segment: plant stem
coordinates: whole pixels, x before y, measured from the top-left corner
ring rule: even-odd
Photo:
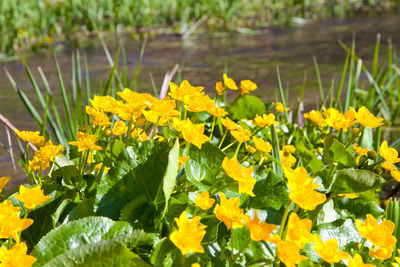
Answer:
[[[288,216],[291,204],[292,204],[292,203],[291,199],[286,207],[283,215],[282,220],[280,224],[280,228],[278,233],[281,238],[282,238],[282,236],[285,224],[286,224],[286,220]]]

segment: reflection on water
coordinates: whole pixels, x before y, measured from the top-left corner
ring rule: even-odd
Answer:
[[[142,64],[140,70],[138,87],[140,92],[152,92],[150,76],[154,78],[156,85],[160,89],[165,72],[178,63],[183,67],[181,77],[190,81],[193,85],[204,86],[209,92],[213,93],[215,82],[221,79],[223,71],[227,66],[229,75],[236,80],[250,79],[256,82],[259,88],[253,93],[265,100],[274,100],[277,94],[276,66],[279,66],[285,89],[290,89],[290,103],[295,103],[303,78],[303,74],[307,70],[308,78],[305,102],[310,105],[317,103],[318,99],[316,95],[317,85],[313,76],[314,72],[313,55],[317,58],[321,71],[324,88],[328,87],[332,78],[339,79],[346,52],[339,46],[338,39],[350,45],[354,32],[356,34],[357,54],[365,60],[371,60],[377,34],[381,32],[382,42],[385,47],[388,38],[392,38],[394,48],[398,48],[400,43],[398,31],[398,17],[381,17],[373,19],[337,20],[326,21],[290,28],[280,28],[268,29],[256,35],[233,35],[197,36],[185,41],[177,36],[159,36],[148,39]],[[0,71],[0,113],[4,115],[19,129],[36,129],[36,126],[11,86],[4,71]],[[94,94],[99,87],[107,82],[107,75],[110,68],[100,43],[94,41],[89,46],[80,49],[81,55],[85,52],[88,60],[92,90]],[[49,81],[50,86],[58,98],[59,89],[53,55],[49,54],[30,55],[26,59],[38,80],[41,80],[36,67],[41,66]],[[1,63],[1,69],[7,69],[16,80],[19,87],[33,100],[34,92],[20,62]],[[14,171],[7,153],[3,149],[0,153],[0,176],[12,176],[14,181],[23,179],[24,173],[21,168]],[[124,36],[129,73],[133,74],[140,47],[140,42]],[[71,50],[67,49],[57,54],[67,89],[71,86],[68,82],[71,77]],[[7,144],[7,137],[4,127],[0,127],[0,142]],[[112,53],[116,51],[115,41],[107,40]]]

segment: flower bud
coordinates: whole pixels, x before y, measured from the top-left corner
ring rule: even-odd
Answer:
[[[112,130],[108,127],[103,130],[103,134],[105,137],[109,137],[113,135]]]
[[[377,153],[375,151],[371,150],[369,150],[367,154],[369,159],[375,160],[377,156]]]
[[[358,128],[353,128],[352,131],[352,135],[359,135],[360,129]]]

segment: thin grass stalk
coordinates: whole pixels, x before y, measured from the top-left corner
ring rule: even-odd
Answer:
[[[116,72],[117,64],[118,66],[118,61],[119,57],[120,49],[118,49],[115,57],[113,63],[114,61],[114,64],[109,74],[109,75],[106,86],[105,87],[102,94],[104,96],[110,95],[109,94],[111,90]]]
[[[325,98],[324,95],[323,88],[321,80],[319,68],[316,57],[314,56],[313,58],[315,70],[317,78],[318,87],[320,96],[320,99],[321,103],[324,103]]]
[[[146,44],[147,40],[147,36],[146,34],[143,40],[139,55],[138,60],[136,63],[135,67],[134,76],[130,86],[132,90],[136,91],[137,89],[137,84],[139,72],[140,67],[144,54]]]
[[[280,74],[279,69],[279,67],[277,67],[277,72],[278,84],[279,88],[280,96],[283,106],[284,110],[284,114],[285,122],[287,123],[289,122],[288,113],[286,109],[286,100],[284,94],[284,92],[282,86]]]
[[[55,57],[56,67],[58,76],[59,84],[62,95],[65,117],[66,117],[67,125],[68,139],[71,140],[74,138],[74,134],[76,130],[73,124],[71,111],[66,92],[63,80],[62,75],[56,55]]]

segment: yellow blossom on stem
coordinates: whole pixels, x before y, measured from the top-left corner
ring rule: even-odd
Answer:
[[[209,195],[208,191],[205,191],[198,194],[195,200],[195,205],[199,207],[204,210],[206,210],[212,207],[215,201],[215,199],[210,198]]]
[[[266,154],[271,152],[272,150],[272,145],[271,145],[263,140],[254,136],[253,137],[252,139],[254,143],[256,149]]]
[[[220,81],[217,82],[215,87],[218,95],[223,95],[225,91],[225,89],[222,82]]]
[[[310,112],[304,114],[304,118],[309,120],[316,124],[317,125],[321,127],[326,125],[325,119],[324,118],[321,113],[321,112],[315,110],[311,110]]]
[[[285,241],[281,241],[277,243],[277,254],[281,262],[282,262],[288,267],[295,267],[295,265],[300,263],[302,261],[307,259],[307,257],[303,255],[300,254],[300,248],[295,245],[295,244]]]
[[[228,130],[235,130],[239,129],[239,124],[238,126],[235,122],[228,118],[221,118],[221,122],[224,127]]]
[[[6,184],[11,180],[11,177],[6,177],[2,176],[4,177],[0,177],[0,193],[1,193]]]
[[[249,221],[249,216],[244,214],[244,210],[239,208],[239,198],[235,198],[227,199],[224,193],[220,192],[220,204],[216,204],[214,209],[214,213],[219,220],[224,222],[224,223],[228,229],[241,227]]]
[[[14,207],[10,199],[0,203],[0,238],[8,238],[13,237],[16,242],[20,241],[19,233],[29,227],[33,223],[33,219],[21,219],[19,215],[20,208]]]
[[[127,132],[128,128],[125,123],[124,121],[117,121],[119,122],[115,122],[114,125],[113,130],[112,130],[114,135],[119,136],[125,134]]]
[[[400,158],[398,158],[398,152],[397,150],[393,148],[389,148],[388,145],[388,144],[386,140],[382,142],[380,147],[379,150],[379,154],[387,161],[393,164],[400,162]]]
[[[315,184],[312,178],[308,176],[307,170],[302,167],[299,167],[294,170],[289,168],[284,167],[284,173],[288,180],[289,194],[289,198],[302,208],[306,210],[314,210],[318,205],[323,203],[326,199],[325,194],[319,193],[314,189],[321,187],[319,185]]]
[[[203,253],[205,249],[201,246],[201,242],[206,232],[204,229],[208,226],[203,225],[199,225],[201,218],[200,216],[196,216],[189,220],[187,216],[186,211],[183,211],[179,218],[175,218],[176,224],[177,222],[178,229],[170,234],[170,239],[174,244],[174,245],[178,247],[183,255],[185,255],[189,252],[198,252]]]
[[[370,264],[366,264],[364,263],[362,258],[359,254],[355,254],[352,259],[351,258],[348,262],[348,267],[374,267],[374,265]]]
[[[190,84],[187,80],[184,80],[179,87],[175,84],[171,82],[169,83],[170,87],[170,91],[168,95],[175,99],[179,101],[184,101],[184,98],[188,96],[192,96],[197,95],[205,88],[203,87],[195,87]]]
[[[324,114],[326,118],[325,120],[328,126],[332,127],[337,130],[343,130],[343,132],[347,132],[349,127],[353,126],[356,122],[356,116],[357,114],[355,110],[351,107],[350,107],[348,111],[344,114],[333,108],[330,108],[324,111]]]
[[[224,73],[223,75],[223,79],[224,83],[227,87],[229,89],[234,90],[238,90],[238,88],[234,80],[228,77],[227,74]]]
[[[264,114],[261,116],[257,114],[254,119],[255,123],[260,127],[270,126],[273,124],[277,125],[279,124],[275,119],[275,115],[271,113],[269,114]]]
[[[252,166],[248,168],[241,166],[239,162],[237,160],[234,156],[231,160],[227,157],[225,157],[223,161],[222,166],[225,172],[233,179],[238,182],[239,186],[239,193],[245,193],[251,196],[254,196],[254,193],[252,191],[256,182],[255,178],[253,178],[252,174],[254,170],[253,166]]]
[[[28,249],[25,243],[16,243],[10,250],[0,247],[0,262],[1,262],[0,266],[9,267],[30,267],[37,259],[31,255],[27,255],[27,251]]]
[[[89,149],[98,150],[102,150],[102,147],[99,146],[95,144],[97,140],[96,136],[94,135],[84,133],[79,131],[78,133],[77,131],[76,137],[77,141],[75,141],[69,142],[70,145],[77,146],[78,148],[78,152],[84,152]]]
[[[360,107],[357,113],[356,118],[357,122],[366,127],[375,128],[380,126],[383,125],[383,118],[377,118],[372,114],[370,112],[366,107],[362,106],[363,107]]]
[[[283,113],[284,113],[284,107],[282,102],[276,102],[278,103],[274,103],[272,104],[276,104],[275,108],[278,112]],[[288,107],[287,106],[286,111],[288,111],[291,109]]]
[[[119,111],[117,111],[118,107],[117,100],[110,96],[103,96],[95,95],[93,99],[90,99],[90,102],[93,108],[99,111],[107,112],[111,112],[111,113],[115,114]]]
[[[38,147],[40,147],[44,145],[45,143],[45,139],[42,135],[41,137],[40,134],[38,131],[32,132],[34,131],[20,131],[17,129],[15,129],[16,132],[18,137],[22,140],[26,142],[30,142],[31,143]]]
[[[360,155],[367,156],[369,149],[367,148],[363,148],[357,144],[354,144],[353,147],[355,150],[355,152],[356,154],[362,156]]]
[[[184,107],[189,111],[195,112],[199,112],[206,111],[210,109],[215,107],[215,103],[214,102],[209,96],[203,93],[193,96],[189,96],[185,97],[184,103],[185,103]]]
[[[314,249],[317,254],[325,261],[329,263],[336,263],[341,261],[345,259],[350,259],[350,257],[347,253],[339,251],[338,243],[336,239],[330,239],[325,242],[323,242],[321,238],[316,234],[314,235],[315,239],[315,244]]]
[[[234,138],[240,143],[251,140],[250,139],[251,133],[248,129],[244,129],[240,127],[236,130],[232,130],[231,133]]]
[[[257,212],[257,210],[254,211],[254,216],[253,220],[249,220],[245,225],[249,229],[250,233],[250,238],[255,241],[259,241],[264,240],[262,241],[267,241],[271,234],[273,230],[274,230],[278,227],[276,225],[263,222],[260,221]]]
[[[377,220],[370,214],[367,214],[367,218],[364,223],[357,219],[356,222],[358,230],[361,236],[369,240],[375,246],[379,247],[377,251],[373,253],[375,257],[381,259],[385,259],[389,258],[395,249],[397,240],[395,236],[393,236],[393,232],[395,227],[394,223],[388,220],[384,220],[382,223],[378,224]]]
[[[212,107],[207,110],[207,112],[216,117],[222,117],[227,115],[229,113],[225,111],[225,109],[218,107]]]
[[[395,167],[395,166],[387,161],[385,161],[381,163],[380,166],[384,169],[390,171],[392,171]]]
[[[203,144],[209,140],[209,138],[205,135],[204,134],[204,129],[205,125],[203,124],[193,124],[191,120],[189,119],[182,121],[176,118],[174,118],[173,123],[173,127],[177,130],[181,132],[185,140],[190,143],[201,149],[202,145]]]
[[[245,143],[245,147],[246,149],[249,153],[253,153],[257,152],[257,149],[256,148],[252,146],[247,144],[248,143]]]
[[[302,249],[303,249],[305,244],[308,243],[313,243],[314,241],[314,237],[310,232],[312,224],[312,221],[309,219],[300,219],[296,213],[292,212],[289,217],[288,224],[287,223],[286,241],[290,242],[294,244],[298,247]]]
[[[397,181],[400,182],[400,172],[397,168],[393,168],[390,172],[391,176]]]
[[[338,194],[338,196],[346,197],[350,199],[354,199],[359,197],[358,194],[354,193],[341,193],[343,194]]]
[[[37,205],[40,205],[44,203],[49,199],[52,197],[50,196],[45,196],[42,189],[40,185],[30,188],[24,187],[26,186],[21,185],[19,189],[19,194],[14,195],[14,197],[24,203],[24,206],[28,209],[35,209]]]
[[[253,91],[257,89],[257,85],[253,82],[250,80],[242,80],[240,84],[240,90],[241,88],[240,95],[244,96],[243,95],[247,94],[251,91]]]
[[[93,125],[97,126],[106,127],[111,125],[113,124],[109,121],[109,117],[102,111],[99,111],[92,107],[88,106],[86,106],[86,113],[92,116],[92,117],[90,121]]]
[[[141,128],[134,128],[132,131],[132,135],[131,133],[132,138],[136,138],[140,140],[142,142],[146,141],[147,139],[148,141],[148,137],[145,131]]]

